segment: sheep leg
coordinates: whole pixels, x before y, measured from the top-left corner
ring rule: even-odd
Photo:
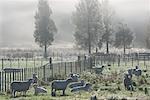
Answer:
[[[12,91],[13,97],[15,97],[15,91],[14,90]]]
[[[26,96],[26,91],[24,91],[24,96]]]
[[[65,90],[63,90],[63,96],[65,96]]]

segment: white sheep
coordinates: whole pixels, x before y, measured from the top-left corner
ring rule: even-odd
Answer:
[[[75,88],[73,87],[83,86],[85,84],[84,80],[81,80],[81,82],[76,82],[69,85],[69,88]]]
[[[47,93],[47,89],[43,87],[41,87],[36,84],[33,85],[33,86],[35,90],[35,93],[33,94],[38,95],[40,93]]]
[[[74,87],[71,91],[71,92],[75,92],[83,90],[84,91],[89,91],[92,85],[89,83],[87,83],[83,86]]]

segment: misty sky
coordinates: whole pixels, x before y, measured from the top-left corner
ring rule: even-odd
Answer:
[[[34,31],[34,18],[35,12],[37,9],[38,0],[0,0],[0,47],[8,46],[10,47],[23,45],[21,46],[35,46],[33,35]],[[150,0],[110,0],[111,5],[112,7],[115,11],[117,16],[131,27],[132,27],[132,29],[137,35],[139,39],[143,36],[148,19],[148,13],[150,10]],[[71,15],[73,10],[74,12],[75,8],[76,3],[77,4],[78,0],[49,0],[49,3],[53,13],[52,17],[55,22],[58,29],[58,32],[55,37],[56,39],[55,44],[60,43],[69,43],[73,42],[73,26],[71,23]]]

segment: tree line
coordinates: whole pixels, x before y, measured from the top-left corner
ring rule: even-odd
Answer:
[[[93,49],[96,49],[97,51],[103,47],[107,48],[106,49],[106,53],[109,54],[109,50],[110,46],[113,46],[117,48],[123,48],[124,52],[124,54],[126,53],[126,49],[131,47],[131,45],[134,39],[135,38],[134,33],[128,26],[128,25],[123,22],[121,22],[115,21],[115,12],[110,5],[108,0],[79,0],[78,4],[76,5],[76,9],[72,14],[72,22],[74,26],[74,35],[76,42],[77,47],[88,51],[89,55]],[[54,36],[57,32],[57,29],[55,24],[51,17],[52,13],[52,11],[47,1],[48,0],[39,0],[38,7],[38,8],[35,15],[35,29],[34,33],[35,41],[39,46],[44,48],[44,56],[46,59],[47,55],[47,48],[51,45],[54,40]],[[150,41],[150,36],[146,38],[147,47],[149,47]]]

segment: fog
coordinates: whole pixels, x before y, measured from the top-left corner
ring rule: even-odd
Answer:
[[[33,35],[34,31],[34,16],[37,9],[38,0],[0,0],[0,47],[30,47],[30,48],[34,47],[38,47],[38,46],[34,41]],[[146,28],[146,26],[148,22],[148,18],[150,10],[150,1],[148,0],[110,0],[110,3],[112,7],[115,11],[116,16],[121,20],[126,23],[131,27],[133,32],[136,33],[136,40],[135,45],[140,46],[144,45],[143,44],[143,40]],[[71,47],[74,41],[73,34],[73,26],[71,22],[71,15],[74,10],[75,10],[75,7],[76,3],[80,0],[49,0],[49,3],[53,13],[52,17],[55,22],[56,26],[57,26],[58,32],[55,36],[55,40],[53,44],[56,46],[62,44],[64,47],[64,45],[69,46]]]

